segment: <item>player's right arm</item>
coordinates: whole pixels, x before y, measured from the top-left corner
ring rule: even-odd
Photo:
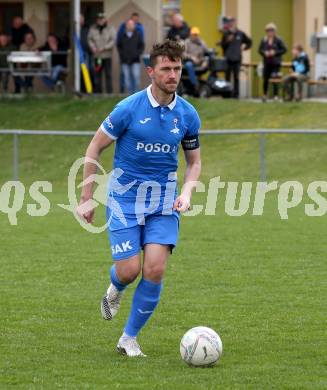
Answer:
[[[97,168],[96,164],[90,161],[91,160],[99,161],[100,156],[103,150],[105,149],[114,142],[113,138],[108,137],[108,135],[103,132],[100,127],[95,134],[88,147],[85,156],[86,160],[84,164],[83,177],[83,182],[86,182],[89,177],[96,174]],[[93,223],[94,215],[94,208],[90,209],[85,207],[86,203],[93,198],[93,187],[94,181],[91,181],[84,185],[83,184],[79,205],[77,209],[77,214],[88,223]]]
[[[97,167],[95,163],[92,163],[92,159],[98,162],[101,152],[121,136],[127,128],[131,118],[130,113],[129,105],[123,101],[118,104],[102,123],[93,138],[88,147],[85,155],[86,159],[84,166],[83,181],[85,184],[82,189],[80,202],[77,210],[77,214],[88,223],[92,223],[94,216],[94,208],[90,206],[90,201],[93,197],[93,188],[94,180],[86,180],[96,173]]]

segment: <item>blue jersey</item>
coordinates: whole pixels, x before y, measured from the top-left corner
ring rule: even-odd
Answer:
[[[134,226],[141,221],[136,219],[136,214],[142,205],[137,206],[137,200],[146,206],[146,214],[157,213],[172,213],[172,208],[176,193],[176,173],[178,166],[178,152],[180,144],[186,140],[191,143],[197,138],[200,127],[200,119],[194,107],[184,99],[176,95],[173,101],[167,106],[160,106],[151,93],[151,85],[148,88],[124,99],[118,104],[101,125],[101,130],[111,138],[116,140],[114,159],[114,172],[109,183],[109,218],[111,218],[110,229],[115,230],[130,226]]]

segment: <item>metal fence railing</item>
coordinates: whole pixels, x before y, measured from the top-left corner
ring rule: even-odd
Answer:
[[[304,134],[308,135],[327,134],[327,129],[241,129],[221,129],[219,130],[201,130],[200,136],[216,135],[236,135],[253,134],[259,136],[259,146],[258,150],[259,156],[260,181],[266,181],[266,134]],[[0,135],[13,135],[13,180],[18,180],[19,176],[19,137],[28,135],[33,136],[51,135],[52,136],[86,136],[90,137],[94,135],[96,131],[70,131],[48,130],[22,130],[18,129],[10,130],[0,130]]]

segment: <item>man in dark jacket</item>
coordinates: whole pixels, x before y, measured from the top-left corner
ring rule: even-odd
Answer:
[[[295,98],[299,102],[302,98],[302,90],[303,82],[308,79],[308,74],[310,70],[310,62],[308,56],[304,51],[303,46],[299,44],[293,45],[292,54],[292,71],[289,75],[285,76],[283,81],[285,90],[285,100],[293,101],[294,95],[294,88],[296,83],[298,88],[297,94]]]
[[[134,21],[135,25],[135,29],[138,31],[141,36],[142,39],[145,43],[145,33],[144,26],[140,21],[140,16],[137,12],[133,12],[131,15],[130,19]],[[124,21],[120,26],[117,33],[117,43],[120,38],[124,33],[126,29],[126,21]],[[120,78],[120,93],[124,93],[125,89],[125,84],[124,75],[121,67]]]
[[[136,92],[140,89],[140,57],[144,50],[144,41],[139,31],[135,27],[135,22],[131,19],[126,22],[126,26],[125,30],[122,34],[118,36],[117,44],[117,48],[119,53],[124,78],[128,93],[132,94]]]
[[[167,37],[169,39],[177,41],[184,40],[189,37],[190,33],[190,29],[188,25],[184,20],[182,15],[180,14],[173,14],[172,19],[172,26],[168,32]]]
[[[236,18],[227,18],[224,27],[224,31],[222,40],[221,45],[222,46],[227,63],[226,77],[227,81],[231,81],[231,76],[233,73],[233,92],[232,96],[235,98],[239,98],[239,77],[240,69],[242,61],[242,51],[250,49],[252,45],[252,40],[242,31],[237,28],[236,22]]]
[[[20,46],[24,41],[24,37],[26,33],[30,32],[34,33],[33,29],[27,24],[23,21],[22,17],[18,16],[16,16],[13,18],[11,31],[12,43],[16,48],[18,51]]]

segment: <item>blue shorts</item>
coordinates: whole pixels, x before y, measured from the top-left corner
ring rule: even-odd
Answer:
[[[122,260],[135,255],[139,253],[142,248],[147,244],[154,243],[159,244],[168,245],[173,249],[176,245],[178,239],[179,227],[179,218],[174,215],[158,215],[150,215],[145,218],[145,225],[138,225],[109,232],[109,240],[110,240],[112,256],[114,260]]]

